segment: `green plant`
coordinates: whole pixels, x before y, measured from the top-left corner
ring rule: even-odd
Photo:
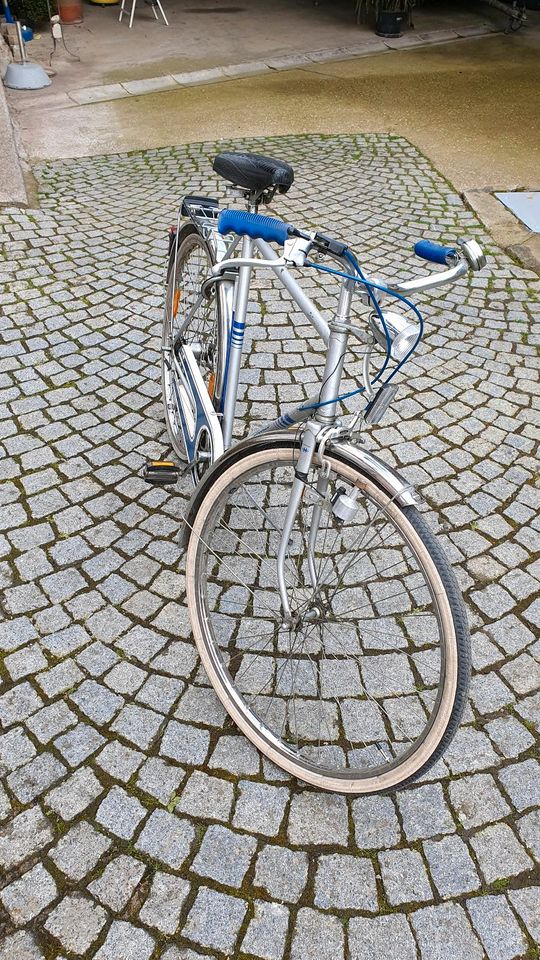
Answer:
[[[47,0],[10,0],[10,8],[15,18],[19,20],[23,23],[33,28],[40,26],[48,20],[49,16]],[[51,4],[51,14],[56,12],[54,1]]]
[[[401,12],[410,14],[412,10],[416,5],[416,0],[355,0],[356,18],[359,21],[368,14],[373,14],[376,18],[382,11],[389,12]]]

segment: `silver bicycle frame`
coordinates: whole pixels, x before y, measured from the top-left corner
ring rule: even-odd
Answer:
[[[231,446],[252,271],[258,264],[273,270],[300,310],[312,324],[327,347],[324,371],[318,395],[280,416],[260,432],[274,431],[307,421],[304,429],[277,559],[277,576],[284,620],[290,623],[292,619],[285,579],[285,566],[291,534],[309,471],[322,436],[326,436],[336,422],[338,398],[350,331],[349,324],[354,281],[347,277],[342,280],[336,314],[328,324],[292,276],[283,261],[265,241],[243,236],[241,254],[237,259],[229,259],[238,239],[227,247],[220,236],[215,248],[218,259],[212,275],[203,285],[202,299],[207,283],[219,283],[219,273],[229,268],[238,271],[231,316],[225,318],[228,341],[222,401],[222,432],[224,450]],[[450,282],[467,273],[467,263],[463,260],[444,272],[395,285],[395,289],[410,292],[425,290]],[[315,573],[314,553],[322,506],[328,487],[328,477],[322,469],[317,484],[320,500],[312,513],[308,543],[308,570],[312,581]],[[263,263],[254,256],[260,253]],[[343,263],[346,274],[348,265]]]
[[[258,251],[290,294],[295,303],[315,328],[327,346],[325,368],[319,395],[314,401],[302,404],[284,417],[266,427],[265,431],[297,422],[310,421],[305,428],[277,559],[277,576],[284,617],[287,622],[291,616],[284,573],[290,535],[293,527],[307,476],[317,447],[318,436],[323,429],[335,423],[337,412],[337,400],[349,338],[348,327],[354,283],[343,279],[335,318],[328,324],[271,247],[266,242],[243,237],[233,314],[231,319],[225,379],[222,429],[225,450],[231,445],[241,360],[252,271],[255,264],[254,253]],[[311,552],[314,548],[321,514],[319,509],[313,515],[309,540]],[[319,486],[323,499],[326,492],[327,483],[322,476]],[[314,571],[313,556],[309,568]]]
[[[273,270],[279,280],[287,290],[298,307],[315,328],[326,345],[330,346],[330,327],[321,314],[305,293],[286,267],[280,262],[280,258],[269,244],[262,240],[253,240],[244,236],[239,261],[233,312],[228,325],[230,330],[227,354],[223,409],[222,428],[225,450],[231,445],[243,345],[252,272],[255,264],[254,255],[257,251],[267,263],[265,265]],[[266,427],[265,431],[288,426],[308,420],[312,414],[311,404],[317,402],[315,398],[291,410]],[[332,377],[332,383],[339,385],[343,361],[339,369],[339,377]],[[221,262],[226,260],[230,251],[230,246],[221,258]],[[335,352],[332,350],[332,364],[335,363]],[[251,262],[241,264],[246,260]],[[327,416],[324,422],[328,422]]]

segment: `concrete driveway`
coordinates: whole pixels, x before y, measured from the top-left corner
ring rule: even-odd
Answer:
[[[0,213],[5,242],[1,271],[5,341],[0,354],[3,599],[0,764],[1,960],[77,957],[104,960],[195,960],[199,958],[358,960],[507,960],[535,957],[540,935],[540,765],[537,760],[540,722],[538,442],[537,281],[504,254],[429,161],[403,137],[371,133],[214,141],[41,165],[35,171],[40,189],[40,207]],[[424,269],[410,252],[421,232],[448,242],[473,233],[489,252],[486,270],[443,296],[423,299],[428,336],[392,413],[366,440],[418,486],[441,533],[466,595],[471,622],[474,675],[466,720],[447,755],[421,782],[394,796],[350,800],[304,788],[261,759],[226,719],[199,667],[185,615],[183,566],[175,540],[188,489],[173,493],[147,489],[138,474],[144,460],[167,447],[158,391],[159,338],[166,231],[184,191],[218,190],[209,160],[224,145],[277,154],[296,165],[297,184],[275,211],[299,225],[307,219],[350,241],[367,267],[389,278]],[[260,287],[267,323],[252,314],[242,397],[247,420],[273,418],[278,398],[304,398],[320,366],[320,346],[305,328],[287,336],[289,306],[268,283]]]

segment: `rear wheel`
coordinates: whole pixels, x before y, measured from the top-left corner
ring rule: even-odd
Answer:
[[[415,507],[402,507],[344,456],[329,453],[330,474],[317,528],[311,527],[322,499],[316,489],[320,468],[311,469],[290,540],[285,572],[293,622],[283,622],[275,563],[299,450],[293,439],[255,451],[243,450],[214,478],[195,515],[187,556],[188,603],[195,639],[206,671],[222,703],[249,739],[276,764],[312,785],[337,792],[359,794],[393,790],[420,776],[437,760],[455,734],[465,704],[470,666],[468,629],[461,596],[452,571],[437,542]],[[357,505],[356,514],[343,524],[332,510],[336,497],[353,495]]]
[[[186,459],[179,409],[179,393],[175,386],[172,360],[175,340],[186,318],[193,313],[182,334],[182,341],[193,349],[210,396],[214,399],[217,380],[220,376],[219,361],[220,315],[219,306],[215,293],[208,299],[201,299],[201,285],[210,273],[214,261],[208,247],[193,225],[182,230],[179,236],[177,249],[173,248],[170,259],[167,282],[162,341],[162,394],[167,430],[173,450],[182,459]]]

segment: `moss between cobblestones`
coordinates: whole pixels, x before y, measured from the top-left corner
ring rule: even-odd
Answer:
[[[242,897],[248,905],[248,910],[243,927],[239,935],[238,943],[241,944],[243,935],[253,911],[254,900],[259,899],[274,902],[265,892],[254,887],[254,880],[256,857],[263,844],[270,842],[283,846],[288,846],[287,825],[290,806],[287,806],[279,833],[275,838],[259,838],[257,850],[249,870],[240,889],[223,886],[205,878],[195,878],[190,872],[190,867],[197,852],[208,825],[214,821],[207,821],[197,824],[197,832],[188,856],[180,871],[174,871],[175,876],[179,875],[188,879],[192,885],[189,897],[184,905],[179,927],[181,931],[194,900],[200,883],[233,895]],[[89,876],[98,876],[106,863],[120,852],[128,852],[150,867],[144,882],[150,882],[150,871],[156,870],[156,861],[135,850],[136,839],[125,843],[116,838],[113,848]],[[313,906],[316,868],[321,854],[335,851],[333,846],[318,846],[309,850],[308,884],[299,904]],[[489,885],[484,884],[479,892],[452,899],[463,903],[472,896],[481,896],[487,893],[501,893],[508,889],[518,888],[530,882],[532,877],[528,872],[510,880],[496,881]],[[146,795],[136,786],[136,774],[133,774],[127,785],[130,793],[138,798],[146,808],[151,810],[163,806],[159,801],[153,800],[149,802]],[[403,905],[393,907],[387,903],[380,874],[377,878],[377,887],[382,913],[404,914]],[[515,715],[515,709],[512,704],[502,710],[480,716],[475,712],[472,726],[480,729],[487,716],[491,718],[506,714]],[[95,763],[91,759],[88,764],[98,775],[101,782],[108,789],[112,785],[116,785],[116,781],[100,768],[96,769]],[[291,947],[294,924],[299,906],[291,908],[291,916],[285,956],[289,956]],[[219,771],[219,777],[234,784],[235,790],[235,797],[238,798],[238,777],[229,771]],[[422,846],[419,840],[413,843],[403,840],[395,849],[415,849],[422,854]],[[360,851],[357,855],[370,859],[377,871],[378,863],[376,850]],[[75,824],[59,821],[55,823],[57,838]],[[144,156],[143,161],[146,169],[154,170],[154,165],[162,154],[158,153],[157,157]],[[77,820],[89,818],[93,819],[100,801],[98,800],[84,812],[84,817]],[[377,142],[375,137],[367,146],[363,156],[377,154]],[[152,935],[156,937],[157,943],[156,951],[171,941],[152,930]],[[304,788],[293,782],[290,786],[291,799],[303,792]],[[59,948],[49,945],[53,942],[48,937],[47,958],[56,956]],[[144,751],[147,756],[158,756],[158,743],[156,738],[149,751]],[[241,778],[260,782],[267,781],[261,769],[256,776]],[[62,891],[77,889],[77,883],[66,882],[64,877],[62,884]],[[351,804],[349,804],[349,836],[354,838],[354,826],[351,815]],[[536,735],[537,731],[534,725],[520,717],[520,722]],[[458,825],[456,833],[466,839],[475,831],[465,831]],[[214,745],[221,731],[212,729],[211,734],[211,744]],[[117,655],[124,660],[132,660],[120,648],[116,648]],[[504,759],[497,769],[503,769],[512,763],[513,759]],[[132,917],[136,917],[137,902],[129,903]],[[348,913],[343,911],[340,915],[341,922],[347,927]],[[71,380],[62,385],[62,388],[77,386],[78,380]],[[505,517],[511,527],[518,529],[522,524]],[[521,759],[534,755],[534,747],[521,754]],[[256,403],[249,401],[247,405],[250,412],[256,412]],[[74,711],[79,719],[86,719],[85,715],[74,706]],[[461,774],[452,776],[452,780],[457,780],[470,774],[465,771]],[[521,613],[525,608],[525,603],[515,605],[514,609]],[[29,737],[39,750],[43,751],[43,745],[37,743],[34,737]],[[57,534],[57,539],[68,539],[72,534]],[[188,945],[188,941],[180,935],[175,941]],[[189,947],[197,952],[204,948],[189,943]],[[131,617],[133,623],[144,623],[143,618]],[[537,952],[532,946],[527,957],[531,959]],[[513,354],[520,351],[514,339],[512,349]],[[100,935],[99,944],[105,939],[108,927]],[[432,437],[439,433],[433,426],[428,435]],[[129,526],[119,525],[123,534],[130,530]],[[407,397],[412,395],[410,389],[406,388],[403,394]],[[470,332],[475,329],[475,324],[471,323],[466,329]],[[423,903],[411,905],[414,909],[425,906]],[[475,456],[473,467],[483,458]],[[266,314],[266,305],[262,296],[261,298],[263,310]],[[57,184],[61,187],[63,183],[62,178],[57,177]],[[106,733],[108,725],[102,725],[99,729]],[[495,541],[487,535],[486,540],[492,545]],[[130,503],[131,499],[121,497],[123,503]],[[225,957],[222,952],[216,951],[214,956]],[[56,389],[52,382],[47,385],[47,389]],[[158,868],[169,872],[167,867],[160,864]],[[508,502],[508,498],[501,505],[499,513]],[[477,523],[470,523],[470,529],[476,529]],[[126,703],[131,703],[134,697],[126,697]],[[166,650],[173,639],[169,639],[164,649]],[[277,139],[274,143],[282,145],[283,141]],[[488,673],[490,668],[486,667],[481,673]],[[240,956],[247,959],[250,954],[240,954]],[[85,350],[80,341],[76,341],[82,350]],[[440,897],[434,896],[434,901],[439,903]],[[57,870],[53,873],[60,883]],[[19,482],[19,490],[24,496],[24,492]],[[49,518],[55,528],[54,517]],[[48,182],[52,183],[55,178],[53,175]],[[515,337],[522,338],[518,330]],[[56,749],[53,744],[51,749],[54,754]],[[15,808],[24,809],[21,804]],[[506,820],[511,821],[512,813]],[[39,522],[44,522],[45,518],[40,518]],[[445,797],[448,803],[448,797],[445,791]],[[401,818],[399,818],[400,825],[403,826]],[[513,658],[506,656],[506,661]],[[145,669],[152,669],[145,664]],[[507,284],[511,294],[512,288]],[[24,870],[29,866],[27,861]],[[444,205],[439,208],[444,211]],[[450,804],[449,810],[454,810]],[[192,726],[199,727],[198,723]],[[70,262],[76,263],[76,259]],[[56,658],[50,658],[55,662]],[[518,342],[523,343],[521,338]],[[141,898],[144,890],[140,894]]]

